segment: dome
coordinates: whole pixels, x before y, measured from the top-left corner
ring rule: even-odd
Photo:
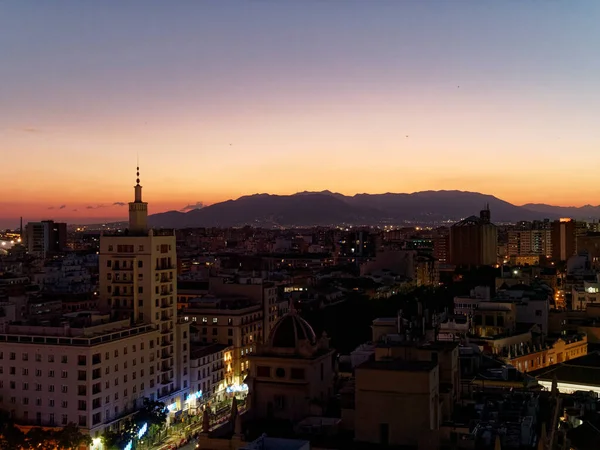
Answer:
[[[311,345],[316,345],[316,335],[309,323],[295,313],[291,312],[281,317],[272,330],[269,337],[269,346],[273,348],[283,348],[296,349],[301,342],[305,342]]]

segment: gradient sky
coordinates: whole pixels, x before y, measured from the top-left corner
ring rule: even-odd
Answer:
[[[125,207],[112,205],[132,199],[136,158],[139,153],[145,197],[153,213],[200,202],[207,204],[258,192],[281,193],[328,189],[348,194],[360,192],[408,192],[433,189],[463,189],[493,194],[512,203],[541,202],[563,205],[599,204],[600,116],[599,1],[373,0],[120,1],[62,0],[52,2],[9,0],[0,3],[0,141],[1,161],[0,218],[87,220],[98,217],[125,217]]]

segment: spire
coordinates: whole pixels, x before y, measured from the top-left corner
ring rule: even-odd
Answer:
[[[143,202],[142,197],[142,187],[140,184],[140,175],[139,162],[136,168],[136,184],[134,187],[134,201],[129,203],[129,232],[140,233],[147,231],[147,213],[148,215],[147,203]]]

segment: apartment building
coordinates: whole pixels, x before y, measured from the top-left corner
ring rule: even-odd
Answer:
[[[207,345],[193,345],[190,356],[190,381],[191,385],[190,402],[190,411],[194,414],[198,414],[198,408],[210,398],[211,399],[218,402],[224,400],[227,386],[225,375],[226,367],[225,362],[226,356],[231,354],[231,348],[221,344],[211,344]]]
[[[236,296],[242,296],[246,297],[257,304],[262,305],[264,323],[263,327],[267,335],[272,329],[274,325],[281,316],[278,301],[278,290],[274,283],[265,281],[261,278],[243,277],[229,277],[222,276],[218,277],[211,277],[209,283],[209,289],[210,293],[215,295]]]
[[[552,231],[549,229],[529,229],[527,230],[512,230],[508,232],[508,256],[512,257],[521,256],[544,256],[550,258],[552,255]]]
[[[229,358],[224,354],[225,363],[227,367],[225,373],[227,387],[241,385],[248,373],[249,365],[248,356],[256,351],[256,345],[263,342],[263,308],[244,297],[223,297],[209,296],[189,301],[189,308],[185,309],[180,312],[183,321],[192,324],[197,330],[200,343],[205,344],[221,344],[231,348]]]
[[[131,327],[128,320],[110,321],[108,316],[91,316],[76,318],[59,327],[48,327],[20,325],[5,325],[0,335],[0,408],[9,411],[18,424],[44,426],[63,426],[72,422],[94,437],[99,437],[106,428],[118,425],[140,407],[144,397],[156,398],[160,397],[160,349],[156,344],[160,337],[158,326],[151,324],[142,324]]]

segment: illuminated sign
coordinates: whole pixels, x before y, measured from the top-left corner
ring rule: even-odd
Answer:
[[[234,393],[246,391],[248,390],[248,386],[245,384],[241,384],[243,385],[232,385],[226,388],[226,392],[229,393]]]
[[[177,407],[177,404],[175,402],[167,406],[167,410],[168,408],[169,412],[171,412],[175,411]]]
[[[132,441],[129,441],[125,447],[124,446],[123,450],[132,450]]]
[[[139,439],[146,433],[148,428],[147,423],[144,423],[140,429],[137,434],[138,439]]]
[[[190,401],[192,399],[197,399],[201,398],[203,394],[202,395],[202,390],[200,390],[194,393],[189,394],[186,400],[186,401]]]

